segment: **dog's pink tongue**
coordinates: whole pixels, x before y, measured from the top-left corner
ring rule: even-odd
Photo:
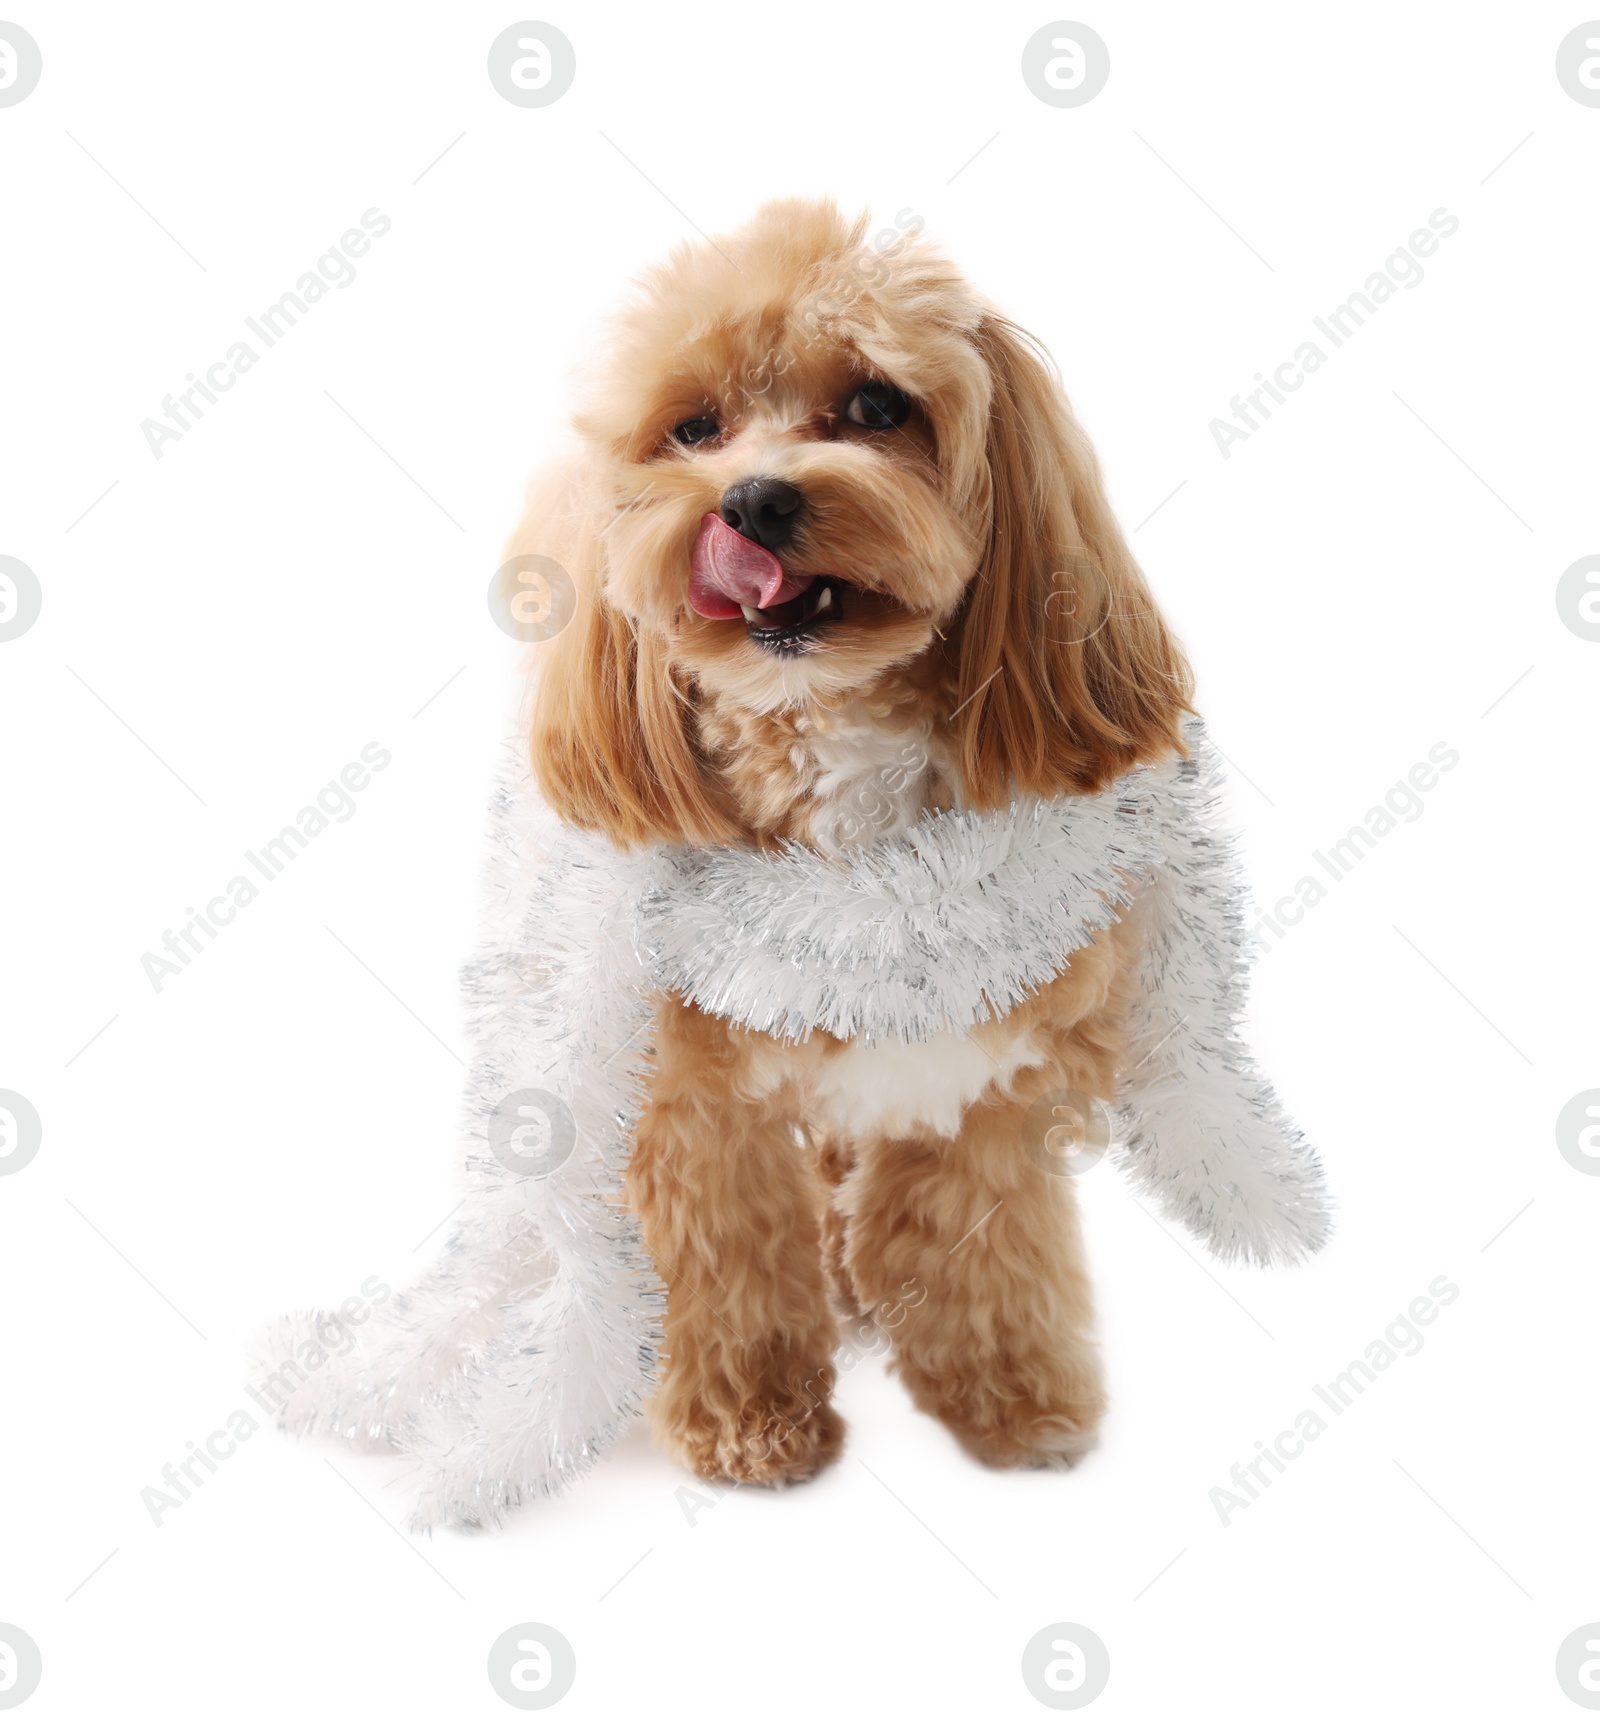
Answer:
[[[808,580],[786,576],[777,558],[736,531],[715,513],[709,512],[702,518],[700,531],[692,551],[689,599],[694,611],[703,617],[718,619],[741,617],[741,603],[764,609],[792,599],[806,589]]]

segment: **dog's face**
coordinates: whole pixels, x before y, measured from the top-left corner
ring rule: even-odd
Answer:
[[[788,208],[730,257],[697,249],[660,274],[622,329],[602,391],[579,424],[608,462],[613,518],[606,531],[605,598],[632,620],[658,634],[670,656],[705,688],[762,711],[849,694],[923,651],[950,622],[981,560],[989,504],[981,460],[990,379],[969,339],[980,309],[951,269],[916,249],[914,223],[864,236],[817,207]]]
[[[625,841],[725,839],[748,831],[702,742],[706,705],[804,721],[914,672],[969,805],[1097,787],[1141,758],[1177,749],[1188,678],[1107,507],[1093,455],[1042,358],[920,235],[908,214],[874,232],[823,202],[769,204],[743,231],[683,250],[648,278],[583,392],[577,457],[546,483],[511,550],[555,557],[576,579],[578,615],[547,652],[537,688],[532,754],[548,798],[569,818]]]

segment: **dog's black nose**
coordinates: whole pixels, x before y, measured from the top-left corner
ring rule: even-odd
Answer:
[[[777,477],[755,477],[738,482],[724,491],[718,511],[724,522],[743,536],[770,551],[777,551],[793,538],[804,501],[800,490]]]

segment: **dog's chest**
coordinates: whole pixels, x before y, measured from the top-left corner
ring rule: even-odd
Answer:
[[[967,1108],[994,1081],[1005,1087],[1017,1070],[1040,1059],[1026,1029],[1000,1023],[967,1033],[946,1033],[922,1043],[853,1041],[832,1050],[808,1072],[808,1105],[819,1126],[844,1137],[921,1134],[955,1136]],[[882,717],[854,704],[801,728],[790,758],[808,790],[811,847],[832,855],[900,836],[935,805],[949,803],[955,778],[927,718]]]
[[[857,705],[846,705],[833,714],[801,719],[790,752],[791,763],[805,791],[810,846],[833,856],[897,836],[913,825],[934,802],[937,790],[948,784],[934,761],[932,731],[925,719],[910,721],[876,715]]]
[[[1009,1029],[1005,1020],[963,1033],[945,1033],[921,1043],[852,1041],[828,1053],[809,1073],[805,1090],[810,1115],[823,1129],[846,1139],[922,1134],[954,1138],[969,1107],[992,1083],[1007,1088],[1019,1070],[1044,1059],[1034,1041],[1032,1020],[1018,1019]]]

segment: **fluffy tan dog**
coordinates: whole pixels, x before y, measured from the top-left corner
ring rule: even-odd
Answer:
[[[1095,458],[1045,358],[906,222],[873,236],[827,203],[780,201],[719,242],[685,248],[650,276],[620,324],[577,421],[581,451],[540,485],[510,552],[552,557],[575,579],[576,617],[539,654],[531,758],[546,798],[565,819],[617,842],[800,842],[831,855],[902,832],[927,809],[1003,807],[1013,796],[1092,793],[1135,765],[1178,753],[1190,678],[1107,505]],[[839,1310],[875,1321],[912,1396],[985,1463],[1068,1465],[1091,1446],[1104,1399],[1071,1182],[1046,1171],[1022,1131],[1028,1104],[1049,1089],[1113,1098],[1139,941],[1137,905],[1026,1005],[967,1034],[871,1047],[822,1035],[786,1045],[672,1000],[660,1006],[651,1095],[639,1121],[626,1192],[670,1296],[653,1426],[662,1445],[699,1474],[772,1485],[806,1478],[839,1454],[845,1428],[831,1404]]]

